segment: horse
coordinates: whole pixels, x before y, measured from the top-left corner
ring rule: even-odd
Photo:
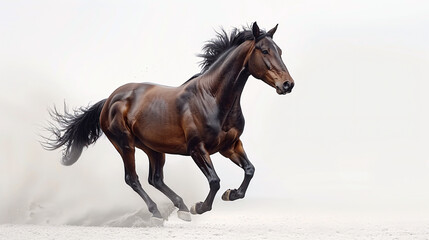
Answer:
[[[221,198],[226,201],[232,201],[243,198],[255,171],[254,167],[247,157],[240,137],[244,129],[245,122],[240,103],[241,95],[249,76],[259,79],[275,89],[277,93],[283,95],[291,92],[294,86],[294,81],[281,57],[283,50],[272,40],[279,24],[268,31],[264,31],[254,22],[251,27],[234,28],[229,35],[223,30],[217,33],[217,37],[204,44],[200,72],[178,87],[171,87],[148,83],[129,83],[119,87],[106,99],[100,101],[91,106],[79,108],[73,113],[59,113],[55,108],[49,112],[59,128],[53,123],[49,129],[52,133],[43,146],[49,150],[63,148],[62,164],[71,165],[77,161],[85,147],[94,143],[104,133],[122,157],[125,171],[125,181],[145,202],[154,219],[163,219],[156,204],[142,188],[135,167],[135,153],[137,147],[147,154],[149,161],[148,183],[168,197],[178,209],[177,213],[179,218],[186,221],[191,221],[191,214],[201,214],[211,210],[214,198],[220,187],[220,180],[209,156],[218,152],[244,170],[244,178],[238,189],[229,189],[224,192]],[[177,154],[191,157],[208,180],[209,192],[204,201],[196,203],[189,210],[181,197],[168,187],[163,180],[163,169],[165,162],[165,154]]]

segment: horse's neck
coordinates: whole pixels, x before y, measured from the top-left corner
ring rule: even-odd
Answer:
[[[253,45],[252,41],[246,41],[235,49],[231,51],[221,63],[219,63],[219,67],[210,70],[205,79],[208,82],[205,82],[207,88],[216,99],[219,105],[222,121],[224,121],[228,114],[234,106],[239,106],[241,94],[250,74],[245,67],[247,59]]]

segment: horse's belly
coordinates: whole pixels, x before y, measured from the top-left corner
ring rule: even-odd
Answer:
[[[189,155],[187,149],[186,145],[187,144],[170,142],[170,143],[154,141],[145,141],[144,144],[147,148],[148,147],[153,150],[158,152],[170,154]]]
[[[174,89],[160,87],[156,86],[149,92],[139,100],[139,107],[134,109],[129,113],[129,117],[132,127],[134,133],[143,145],[155,151],[174,154],[186,154],[187,150],[185,137],[182,129],[180,125],[180,117],[177,112],[174,99],[175,93]]]
[[[186,141],[181,128],[173,126],[162,126],[155,124],[149,124],[142,129],[140,129],[138,135],[137,133],[138,138],[142,144],[151,149],[158,152],[162,152],[172,154],[187,154]]]

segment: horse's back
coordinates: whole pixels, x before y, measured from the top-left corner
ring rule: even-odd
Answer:
[[[104,105],[103,112],[111,110],[113,106],[118,103],[121,104],[125,104],[131,108],[137,108],[146,101],[147,102],[151,100],[148,98],[167,98],[172,95],[173,95],[180,90],[174,87],[159,85],[151,83],[128,83],[121,86],[114,91],[109,97]]]

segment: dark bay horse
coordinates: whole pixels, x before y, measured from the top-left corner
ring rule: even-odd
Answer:
[[[211,209],[214,198],[220,187],[220,180],[215,171],[209,155],[219,152],[244,170],[244,180],[237,189],[227,190],[222,196],[222,200],[233,201],[244,197],[255,170],[245,153],[240,137],[244,128],[244,119],[240,105],[241,94],[247,80],[250,75],[275,88],[278,94],[290,93],[294,86],[294,82],[281,58],[282,51],[272,39],[278,25],[267,32],[260,30],[255,21],[251,29],[233,30],[229,36],[223,31],[214,39],[205,45],[203,54],[202,71],[179,87],[170,87],[146,83],[129,83],[118,88],[107,98],[87,108],[82,108],[72,113],[59,114],[56,110],[51,112],[52,117],[59,123],[60,127],[50,127],[54,137],[46,140],[45,147],[50,150],[64,147],[62,162],[66,166],[76,162],[85,147],[95,142],[103,132],[121,155],[125,169],[125,182],[143,198],[154,218],[162,218],[157,206],[142,188],[135,167],[135,148],[145,151],[149,159],[149,183],[166,195],[179,210],[178,215],[181,219],[190,221],[190,214],[201,214]],[[191,156],[208,180],[210,189],[205,201],[194,204],[189,210],[181,198],[163,182],[163,170],[166,153]]]

